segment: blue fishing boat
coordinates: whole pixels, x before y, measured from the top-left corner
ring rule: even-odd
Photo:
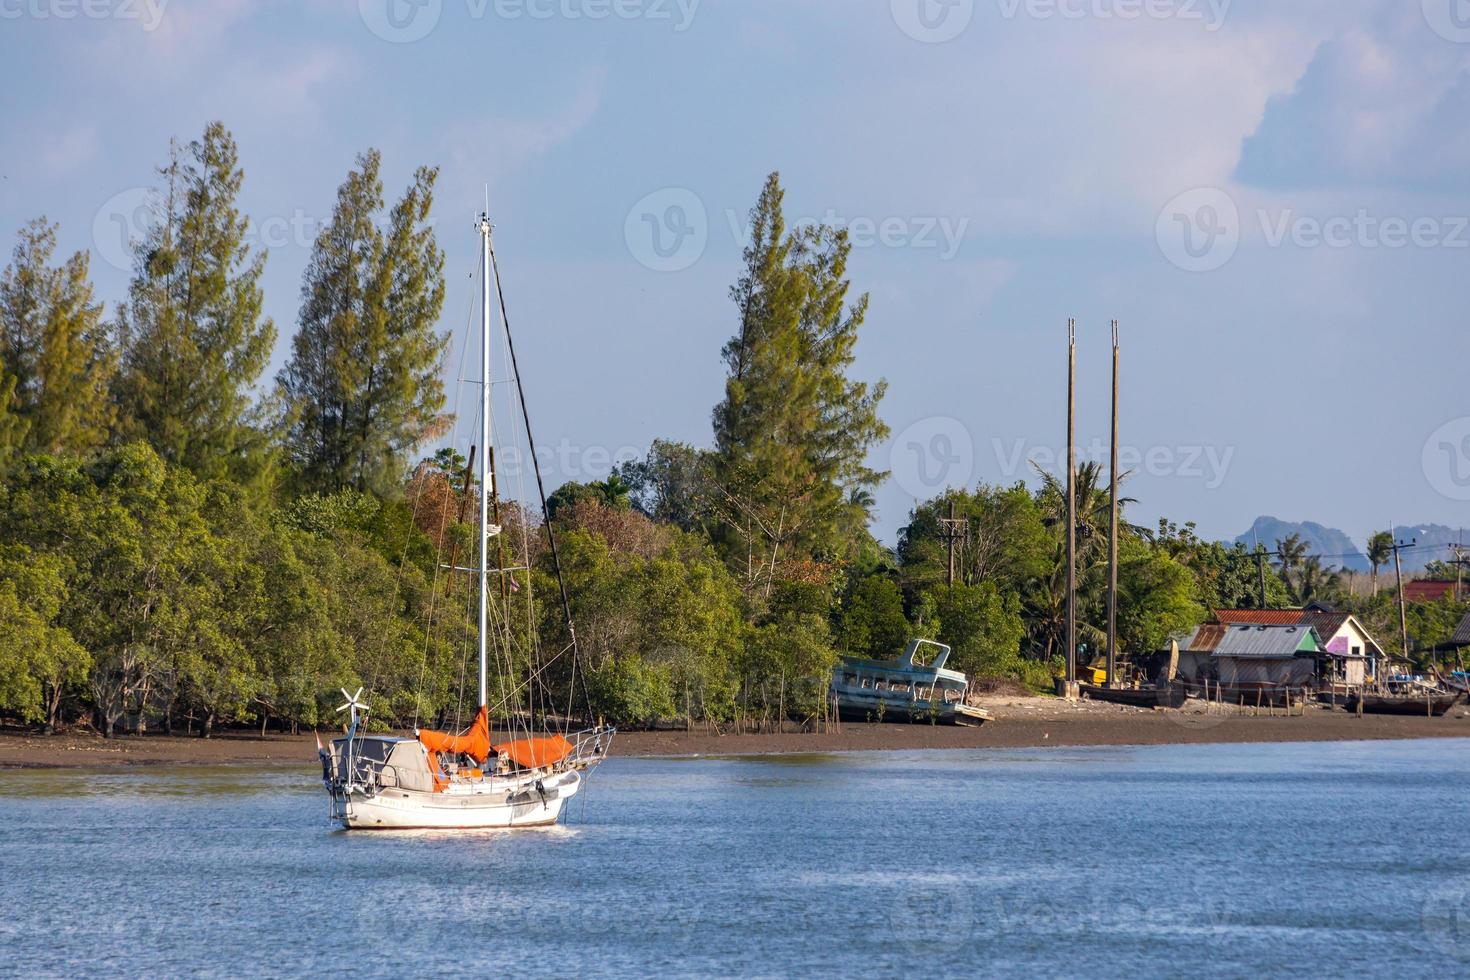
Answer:
[[[970,687],[967,675],[944,667],[952,650],[949,646],[928,640],[917,639],[910,642],[901,656],[891,662],[845,657],[833,671],[831,692],[841,718],[850,721],[929,723],[979,726],[991,717],[987,711],[969,703]]]

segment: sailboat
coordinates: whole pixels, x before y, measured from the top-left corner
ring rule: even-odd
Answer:
[[[330,819],[347,829],[496,829],[554,826],[568,801],[582,788],[586,773],[606,757],[616,730],[600,726],[576,734],[559,732],[520,732],[497,743],[492,736],[488,692],[490,540],[501,532],[491,521],[490,508],[494,476],[489,449],[479,454],[479,566],[475,571],[479,587],[478,711],[468,729],[458,733],[418,730],[412,738],[367,734],[363,729],[369,708],[359,687],[337,710],[348,713],[348,731],[328,749],[318,741],[318,753],[330,802]],[[479,220],[482,253],[483,298],[482,321],[481,446],[491,446],[491,395],[490,372],[492,283],[504,309],[491,240],[492,226],[486,213]]]

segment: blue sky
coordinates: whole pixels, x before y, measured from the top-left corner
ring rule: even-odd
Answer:
[[[311,0],[303,3],[161,0],[0,0],[0,225],[8,235],[38,213],[59,221],[64,249],[92,249],[98,293],[111,304],[125,294],[120,241],[172,137],[191,139],[216,117],[236,133],[247,177],[242,201],[268,251],[267,304],[287,347],[310,242],[357,151],[381,148],[390,194],[423,162],[443,167],[435,211],[450,284],[443,327],[462,333],[473,293],[474,219],[488,182],[500,256],[539,437],[551,448],[552,480],[604,476],[608,460],[664,437],[705,443],[723,377],[717,351],[736,326],[725,290],[738,272],[739,229],[767,171],[782,171],[791,217],[847,223],[860,243],[851,266],[855,289],[873,294],[855,373],[890,383],[883,414],[895,433],[874,461],[895,474],[879,493],[879,534],[891,542],[914,501],[948,483],[1026,479],[1031,456],[1052,461],[1062,446],[1066,318],[1079,318],[1082,445],[1101,448],[1108,429],[1108,320],[1122,321],[1125,374],[1123,432],[1140,520],[1195,518],[1206,535],[1233,537],[1261,513],[1340,526],[1359,539],[1388,521],[1470,524],[1470,405],[1466,382],[1470,236],[1470,4],[1463,0],[428,0]]]

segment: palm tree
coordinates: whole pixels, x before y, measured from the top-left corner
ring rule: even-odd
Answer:
[[[1109,486],[1102,479],[1104,468],[1099,461],[1087,461],[1078,466],[1076,482],[1076,523],[1079,570],[1087,564],[1088,559],[1106,560],[1110,512]],[[1060,527],[1065,534],[1066,514],[1066,482],[1037,466],[1043,482],[1041,497],[1047,525]],[[1150,529],[1128,523],[1123,517],[1126,508],[1137,502],[1134,498],[1119,496],[1119,534],[1147,538]],[[1119,482],[1123,483],[1130,474],[1121,474]]]
[[[1276,550],[1280,561],[1279,569],[1284,581],[1291,587],[1293,574],[1303,562],[1307,553],[1307,544],[1298,533],[1292,533],[1285,539],[1276,541]]]
[[[1367,555],[1372,567],[1372,593],[1375,598],[1378,594],[1378,572],[1380,567],[1384,566],[1391,557],[1394,543],[1392,535],[1386,531],[1381,531],[1372,535],[1368,542]]]
[[[1330,569],[1324,566],[1320,557],[1314,555],[1306,558],[1302,563],[1296,590],[1303,605],[1316,600],[1335,597],[1341,590],[1341,573]]]

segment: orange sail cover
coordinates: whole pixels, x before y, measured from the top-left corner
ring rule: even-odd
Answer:
[[[487,707],[481,706],[472,724],[464,733],[457,735],[432,731],[420,731],[417,737],[431,755],[431,769],[433,764],[432,756],[439,753],[466,754],[482,764],[487,760],[490,750],[490,739]]]
[[[522,739],[494,746],[495,752],[499,755],[510,759],[519,767],[527,769],[537,769],[551,766],[564,759],[573,752],[573,746],[568,740],[558,734],[548,737]]]

